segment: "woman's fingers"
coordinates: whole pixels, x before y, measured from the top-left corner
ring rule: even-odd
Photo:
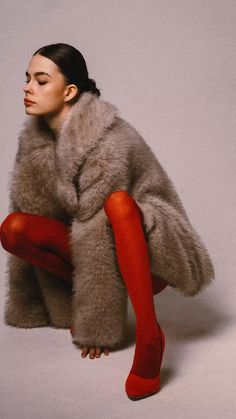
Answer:
[[[102,350],[101,348],[96,348],[95,356],[98,358],[100,358]]]
[[[109,351],[108,347],[106,347],[103,349],[104,355],[108,356],[109,355]]]
[[[86,357],[89,351],[89,347],[82,347],[81,357]]]
[[[107,357],[109,354],[109,350],[107,347],[103,348],[99,347],[89,347],[85,346],[81,348],[81,357],[86,357],[89,353],[89,357],[90,359],[99,358],[101,357],[102,351]]]
[[[94,359],[95,355],[95,353],[96,349],[94,348],[90,348],[90,352],[89,357],[90,359]]]

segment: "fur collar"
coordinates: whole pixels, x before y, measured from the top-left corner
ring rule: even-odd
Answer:
[[[57,140],[54,139],[50,130],[42,117],[29,116],[20,135],[20,145],[26,153],[48,145],[55,144],[56,154],[63,159],[63,165],[71,165],[71,159],[76,160],[79,167],[83,161],[85,156],[89,154],[90,150],[94,148],[105,132],[114,122],[117,116],[117,109],[109,103],[103,101],[93,94],[87,92],[82,94],[79,100],[73,105],[64,122],[61,129],[60,134]]]
[[[62,127],[56,148],[56,153],[58,161],[58,166],[63,172],[63,177],[69,179],[73,178],[89,154],[97,145],[102,138],[106,130],[112,126],[117,115],[117,111],[115,107],[109,103],[101,100],[96,96],[90,93],[84,93],[76,104],[72,108]]]
[[[97,97],[89,93],[85,93],[73,107],[62,127],[60,135],[57,141],[55,154],[57,170],[57,191],[62,203],[72,214],[76,214],[78,210],[78,196],[79,192],[76,186],[76,179],[80,169],[90,153],[98,144],[101,141],[106,130],[111,127],[115,120],[117,113],[116,108],[111,104],[102,101]]]
[[[98,144],[103,138],[105,131],[111,127],[115,121],[117,116],[117,109],[109,103],[103,101],[93,94],[87,92],[82,94],[78,102],[73,105],[64,122],[57,140],[53,138],[52,133],[45,122],[41,117],[29,116],[26,121],[24,128],[20,135],[18,157],[23,155],[32,160],[36,156],[41,156],[41,150],[47,148],[51,148],[51,158],[54,158],[57,177],[57,193],[64,206],[70,209],[73,214],[77,210],[78,202],[78,192],[76,189],[75,181],[79,170],[90,153]]]
[[[117,109],[109,103],[103,101],[93,94],[87,92],[82,94],[79,100],[73,105],[64,122],[57,140],[53,138],[52,133],[45,122],[41,117],[29,116],[26,121],[24,128],[19,139],[19,154],[28,156],[32,159],[34,155],[40,154],[40,150],[48,147],[52,149],[52,158],[55,159],[55,164],[57,175],[57,191],[65,205],[76,211],[78,200],[78,192],[73,185],[79,170],[90,153],[98,144],[101,141],[106,130],[112,126],[117,116]]]

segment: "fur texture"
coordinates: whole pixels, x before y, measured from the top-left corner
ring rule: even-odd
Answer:
[[[212,264],[206,249],[198,235],[192,227],[172,183],[149,147],[135,129],[119,117],[114,107],[89,93],[84,93],[69,114],[61,130],[59,138],[55,141],[43,120],[37,117],[29,117],[19,137],[19,146],[11,181],[10,195],[11,199],[11,209],[35,213],[64,221],[70,229],[70,241],[72,249],[74,270],[73,275],[73,289],[67,284],[47,272],[34,268],[12,256],[9,260],[9,291],[5,314],[6,323],[21,327],[43,326],[50,323],[56,327],[74,327],[76,341],[81,344],[113,347],[121,342],[124,336],[126,321],[127,293],[117,265],[112,230],[103,208],[105,200],[113,191],[126,190],[134,197],[144,214],[144,226],[150,253],[152,272],[160,276],[185,295],[193,296],[209,284],[214,275]]]

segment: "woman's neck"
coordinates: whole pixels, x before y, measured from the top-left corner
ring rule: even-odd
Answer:
[[[52,132],[54,137],[57,138],[58,138],[61,128],[67,116],[71,109],[71,106],[65,106],[61,111],[61,112],[55,115],[45,116],[44,118],[45,120]]]

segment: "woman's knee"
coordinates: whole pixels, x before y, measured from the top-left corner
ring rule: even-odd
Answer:
[[[120,190],[120,191],[113,192],[106,200],[104,204],[104,208],[108,218],[112,217],[114,215],[117,217],[122,218],[126,218],[130,216],[134,215],[134,212],[138,212],[140,216],[142,216],[142,212],[141,210],[134,199],[128,192],[124,190]]]
[[[131,197],[127,191],[125,190],[117,190],[119,191],[112,192],[108,197],[105,202],[105,206],[113,206],[122,205],[123,203],[128,201]]]
[[[1,237],[0,237],[3,248],[8,251],[12,251],[13,250],[17,247],[21,237],[23,236],[25,229],[25,218],[23,213],[19,212],[13,212],[7,216],[1,225]]]

